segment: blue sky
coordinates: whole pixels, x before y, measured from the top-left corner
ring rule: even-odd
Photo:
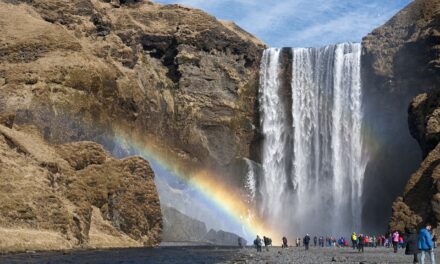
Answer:
[[[261,39],[271,47],[312,47],[348,41],[359,42],[368,33],[385,22],[401,9],[411,2],[411,0],[158,0],[154,2],[165,3],[179,3],[187,6],[199,8],[221,19],[232,20],[244,29]]]

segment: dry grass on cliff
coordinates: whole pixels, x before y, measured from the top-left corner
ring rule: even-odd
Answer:
[[[53,231],[31,229],[21,228],[4,228],[0,227],[0,249],[6,249],[9,251],[14,252],[31,250],[40,251],[49,249],[54,250],[58,250],[71,249],[72,245],[64,238],[62,237],[60,233]]]
[[[111,248],[118,247],[116,248],[135,247],[139,247],[144,246],[139,242],[134,240],[128,236],[120,233],[116,228],[112,226],[111,222],[107,221],[103,218],[101,213],[97,207],[93,207],[91,223],[89,234],[89,243],[88,245],[92,248]]]

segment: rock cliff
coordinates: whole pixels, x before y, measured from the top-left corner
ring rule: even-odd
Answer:
[[[365,133],[368,137],[365,147],[369,153],[371,158],[368,164],[365,177],[363,223],[367,230],[375,231],[384,226],[390,215],[390,208],[394,198],[401,194],[409,175],[415,171],[420,164],[421,158],[427,155],[426,150],[423,156],[418,145],[409,132],[407,118],[407,108],[413,98],[420,93],[439,89],[440,79],[440,2],[435,0],[415,0],[384,25],[371,33],[363,39],[362,69],[365,116]],[[418,138],[424,148],[433,145],[429,136]]]
[[[147,161],[139,157],[130,157],[120,160],[113,159],[101,145],[89,141],[75,142],[58,145],[48,145],[34,126],[21,126],[13,125],[13,118],[0,118],[0,251],[48,250],[77,248],[150,246],[159,244],[162,230],[162,219],[159,199],[154,182],[154,175]]]
[[[113,159],[110,155],[124,157],[131,155],[134,151],[122,148],[114,141],[122,136],[151,144],[156,151],[184,167],[203,166],[230,170],[237,159],[248,158],[259,161],[258,75],[263,43],[231,22],[221,21],[201,11],[178,5],[159,5],[146,0],[32,0],[0,0],[0,111],[2,154],[1,178],[12,177],[10,182],[2,180],[0,196],[0,226],[4,234],[16,233],[17,241],[0,240],[1,248],[10,250],[154,245],[159,242],[161,234],[161,219],[159,202],[149,163],[140,158]],[[19,234],[33,234],[30,244],[23,244]],[[39,240],[43,233],[52,238],[45,241]]]
[[[411,133],[418,141],[424,153],[425,158],[420,167],[415,173],[413,173],[407,183],[402,197],[397,198],[393,205],[393,211],[389,226],[389,230],[403,230],[407,226],[420,226],[426,223],[430,223],[437,226],[440,221],[440,136],[440,90],[436,90],[428,94],[424,93],[417,96],[412,102],[409,108],[409,124],[411,129]]]
[[[258,118],[257,103],[259,61],[264,44],[232,23],[218,20],[202,11],[178,5],[161,5],[146,1],[77,0],[72,1],[46,0],[31,1],[2,0],[0,6],[0,112],[15,112],[17,123],[33,123],[42,131],[44,138],[55,144],[79,140],[90,140],[101,143],[111,151],[114,146],[112,136],[123,131],[130,136],[138,135],[142,139],[148,138],[158,149],[189,164],[223,167],[238,157],[250,157],[258,160]]]

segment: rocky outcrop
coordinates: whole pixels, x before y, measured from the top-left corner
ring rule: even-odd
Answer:
[[[0,112],[15,112],[17,123],[34,123],[42,132],[44,138],[56,144],[80,140],[90,140],[101,143],[112,152],[114,147],[113,136],[123,134],[128,137],[146,138],[168,157],[176,157],[188,164],[224,167],[237,157],[249,157],[258,160],[258,118],[257,103],[259,61],[264,44],[232,23],[218,20],[201,11],[178,5],[161,5],[146,1],[125,1],[85,0],[63,1],[54,0],[34,1],[7,0],[0,3]]]
[[[440,40],[440,3],[435,0],[415,0],[384,25],[371,33],[363,39],[362,69],[365,119],[364,125],[365,133],[368,137],[366,148],[371,158],[366,169],[364,189],[364,200],[363,223],[367,230],[376,231],[384,226],[390,215],[390,208],[394,198],[400,195],[410,175],[420,166],[421,158],[427,155],[426,150],[422,156],[416,141],[412,138],[408,130],[407,115],[407,108],[413,98],[422,92],[435,90],[440,88],[440,58],[439,54]],[[421,141],[427,140],[424,144],[432,148],[429,137]]]
[[[440,90],[437,90],[430,93],[424,93],[417,96],[412,102],[409,108],[409,117],[408,119],[411,133],[418,141],[425,154],[425,158],[420,167],[410,178],[406,185],[403,195],[396,200],[393,205],[393,211],[389,226],[390,229],[402,230],[407,226],[419,226],[426,223],[430,223],[436,226],[440,221],[440,139],[439,135],[440,131],[440,102],[439,98]]]
[[[78,248],[151,246],[160,243],[162,220],[159,199],[154,182],[154,175],[147,161],[139,157],[130,157],[120,160],[115,160],[99,145],[93,142],[77,142],[54,146],[47,144],[34,126],[14,126],[9,128],[0,123],[0,251],[50,250]]]

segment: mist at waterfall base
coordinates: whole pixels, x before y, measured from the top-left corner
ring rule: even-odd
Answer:
[[[260,97],[261,129],[264,137],[262,151],[262,176],[259,180],[255,199],[261,215],[272,227],[283,231],[288,235],[302,236],[308,233],[316,235],[346,235],[361,228],[362,198],[363,177],[367,161],[362,133],[362,95],[360,71],[361,44],[344,43],[320,48],[271,48],[264,51],[260,73]]]

